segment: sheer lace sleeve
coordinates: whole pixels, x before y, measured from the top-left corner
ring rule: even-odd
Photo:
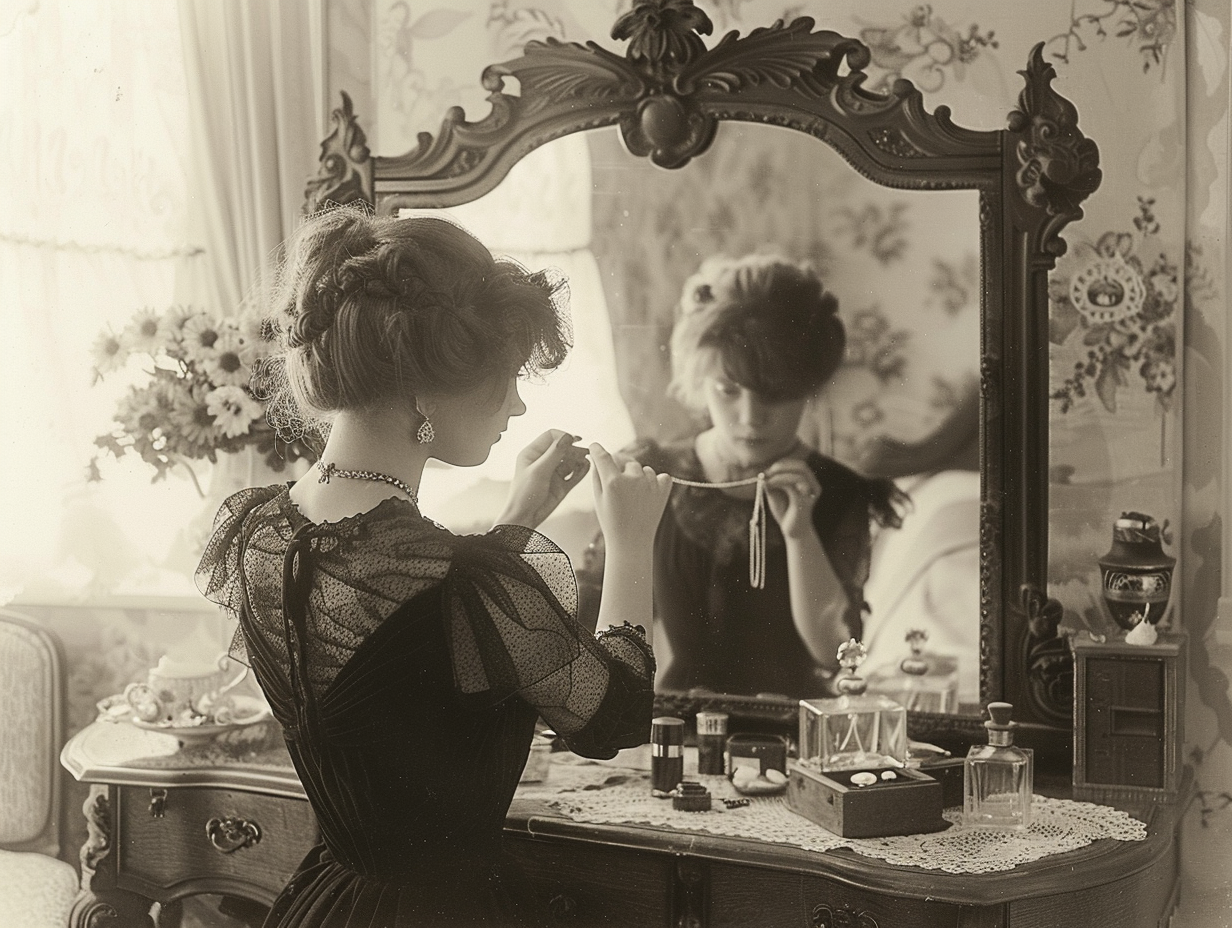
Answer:
[[[282,609],[284,555],[297,527],[304,529],[311,552],[311,576],[306,592],[307,680],[315,692],[322,694],[362,642],[404,603],[439,584],[455,688],[464,702],[480,709],[513,697],[525,700],[579,753],[611,757],[617,748],[639,744],[648,737],[653,698],[654,659],[642,635],[633,627],[596,638],[577,621],[577,588],[568,557],[546,537],[521,526],[502,526],[485,535],[457,537],[422,518],[407,502],[390,499],[368,513],[329,524],[309,525],[280,487],[244,490],[224,503],[196,575],[199,590],[238,623],[230,654],[249,665],[252,658],[286,676],[289,663]]]
[[[631,626],[594,637],[576,621],[577,591],[568,557],[546,537],[524,527],[502,526],[485,535],[462,539],[446,579],[445,602],[456,684],[460,692],[477,705],[489,705],[515,694],[532,704],[574,751],[592,756],[613,756],[618,748],[640,744],[648,738],[653,699],[654,660],[643,634]]]
[[[211,535],[195,573],[196,586],[204,596],[219,607],[224,616],[236,623],[229,653],[232,657],[246,665],[250,663],[242,629],[239,623],[245,595],[239,561],[243,547],[240,539],[246,517],[253,511],[276,497],[282,488],[277,485],[243,490],[226,499],[216,514]]]

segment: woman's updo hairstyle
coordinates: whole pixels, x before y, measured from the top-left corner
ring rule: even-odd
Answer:
[[[839,367],[845,352],[845,329],[837,314],[837,299],[825,290],[818,274],[809,266],[772,255],[751,255],[737,259],[713,256],[685,283],[671,340],[672,395],[697,412],[706,408],[703,379],[718,366],[727,378],[773,402],[804,398],[826,383]]]
[[[436,217],[395,218],[375,215],[361,206],[334,206],[309,217],[285,245],[271,308],[284,350],[279,364],[266,371],[276,425],[325,425],[338,410],[367,408],[386,400],[404,400],[422,393],[460,393],[520,372],[533,373],[554,369],[563,361],[571,344],[565,280],[545,272],[531,273],[513,261],[496,258],[471,234],[451,221]]]

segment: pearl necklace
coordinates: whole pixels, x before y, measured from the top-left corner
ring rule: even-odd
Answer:
[[[752,485],[756,486],[753,509],[749,524],[749,558],[750,585],[756,589],[764,589],[766,564],[766,529],[767,491],[765,475],[763,471],[754,477],[728,481],[712,482],[688,480],[680,477],[672,476],[673,483],[689,487],[708,489],[729,489]]]
[[[403,480],[379,472],[338,469],[336,465],[332,463],[327,464],[318,460],[315,467],[322,472],[318,482],[328,484],[332,477],[337,477],[386,483],[395,487],[405,493],[417,507],[418,501],[416,490]]]

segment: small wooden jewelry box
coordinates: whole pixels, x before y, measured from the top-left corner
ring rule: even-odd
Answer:
[[[1120,638],[1099,642],[1082,633],[1071,640],[1075,663],[1074,744],[1073,782],[1075,798],[1106,802],[1174,799],[1179,793],[1183,770],[1185,655],[1185,633],[1162,632],[1154,645],[1130,645]]]
[[[785,801],[792,810],[840,836],[862,838],[937,832],[950,826],[942,816],[943,800],[941,783],[913,769],[900,767],[881,767],[862,770],[821,771],[809,765],[794,763],[791,768]]]

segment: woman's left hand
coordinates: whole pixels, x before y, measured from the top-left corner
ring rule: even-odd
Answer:
[[[560,430],[553,429],[545,432],[524,448],[517,457],[508,500],[504,512],[496,524],[516,524],[536,529],[557,507],[562,500],[588,473],[590,465],[587,459],[587,449],[576,446],[577,437]]]
[[[818,479],[805,461],[798,458],[782,458],[765,470],[769,508],[786,539],[795,539],[806,537],[806,533],[815,532],[812,519],[813,510],[821,495],[821,489]]]

